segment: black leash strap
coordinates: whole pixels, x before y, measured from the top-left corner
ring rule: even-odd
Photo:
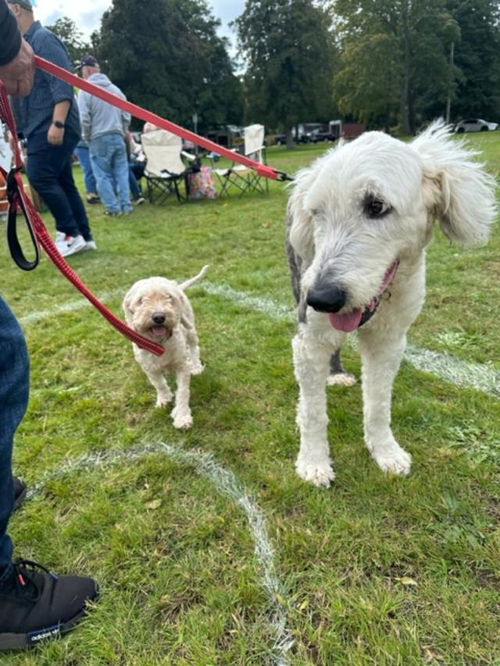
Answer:
[[[7,193],[9,204],[7,227],[7,239],[10,252],[13,259],[19,268],[26,271],[30,271],[36,268],[40,260],[40,252],[34,231],[28,214],[19,191],[20,186],[16,175],[20,168],[13,168],[9,173],[7,177]],[[17,225],[17,216],[18,208],[21,208],[33,245],[35,252],[35,257],[32,261],[27,259],[19,241]]]

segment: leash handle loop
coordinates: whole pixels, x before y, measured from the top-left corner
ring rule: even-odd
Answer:
[[[33,228],[29,214],[24,204],[22,197],[19,192],[19,188],[25,187],[19,174],[19,168],[14,168],[7,174],[4,169],[0,168],[0,171],[6,180],[7,186],[7,193],[9,204],[7,226],[7,240],[9,249],[12,257],[17,266],[23,270],[28,271],[34,270],[40,262],[40,254],[35,232]],[[22,210],[24,218],[35,252],[35,258],[32,260],[28,260],[25,255],[20,243],[17,231],[17,213],[19,208]]]

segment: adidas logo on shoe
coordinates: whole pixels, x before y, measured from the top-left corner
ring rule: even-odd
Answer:
[[[60,625],[55,625],[54,627],[42,630],[41,631],[29,632],[26,634],[27,638],[27,643],[35,644],[43,640],[53,638],[59,638],[62,634]]]
[[[28,648],[51,639],[59,638],[73,628],[87,614],[89,602],[96,602],[99,597],[99,588],[94,579],[70,575],[60,576],[36,562],[25,560],[16,560],[0,582],[0,651],[16,650]]]

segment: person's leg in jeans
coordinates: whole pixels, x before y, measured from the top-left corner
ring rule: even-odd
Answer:
[[[124,139],[121,135],[114,135],[114,144],[115,148],[113,156],[113,176],[116,187],[118,197],[120,204],[120,208],[122,212],[131,212],[133,209],[130,198],[129,170],[129,166]]]
[[[75,149],[75,153],[77,156],[83,172],[85,188],[87,195],[88,199],[90,194],[97,198],[97,186],[90,160],[89,150],[88,146],[77,145]]]
[[[94,579],[75,576],[59,576],[31,561],[12,561],[13,545],[6,529],[14,507],[14,495],[12,471],[12,452],[14,435],[26,411],[29,391],[29,359],[23,333],[19,324],[5,302],[0,297],[0,651],[31,647],[48,638],[56,638],[72,628],[85,613],[87,602],[98,599],[99,589]]]
[[[74,148],[78,139],[77,135],[68,132],[64,139],[64,143],[67,144],[67,148],[68,158],[61,163],[58,181],[66,197],[71,209],[73,216],[78,228],[78,233],[87,241],[92,240],[92,235],[86,210],[79,192],[74,180],[71,156],[74,152]]]
[[[117,214],[121,212],[120,204],[115,193],[111,160],[112,160],[114,149],[114,144],[113,137],[119,135],[110,134],[106,134],[97,137],[91,141],[89,148],[92,167],[96,179],[98,192],[107,212],[111,214]]]
[[[29,387],[29,360],[24,335],[17,320],[6,303],[0,297],[0,583],[8,573],[11,567],[13,546],[10,538],[7,533],[7,526],[14,507],[14,497],[12,473],[12,452],[14,435],[25,413],[28,401]]]
[[[44,201],[55,219],[57,231],[61,232],[66,235],[75,237],[79,235],[79,230],[67,197],[59,182],[59,177],[61,170],[61,165],[71,160],[71,152],[68,156],[68,149],[66,145],[56,146],[49,145],[44,133],[34,135],[28,140],[27,174],[30,181]]]
[[[132,169],[131,165],[129,163],[129,187],[133,200],[136,201],[143,196],[142,195],[139,184],[136,178]]]

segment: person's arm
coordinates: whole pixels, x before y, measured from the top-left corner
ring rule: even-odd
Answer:
[[[4,83],[8,94],[24,96],[30,92],[33,86],[35,69],[34,64],[33,52],[30,46],[21,36],[14,16],[4,0],[0,0],[0,78]]]
[[[91,131],[90,133],[91,126],[90,103],[90,95],[84,91],[80,91],[77,98],[78,103],[81,127],[81,133],[82,137],[87,144],[90,142],[91,136]]]
[[[47,136],[48,142],[53,145],[62,145],[64,137],[65,125],[66,119],[71,107],[71,103],[68,99],[63,101],[56,103],[53,110],[52,123],[49,128]]]
[[[47,134],[47,140],[49,144],[56,145],[62,145],[65,131],[65,123],[74,100],[74,93],[71,85],[55,76],[46,73],[53,105],[52,121]],[[49,31],[46,31],[35,47],[39,56],[63,68],[68,69],[70,62],[65,48],[56,36]]]

